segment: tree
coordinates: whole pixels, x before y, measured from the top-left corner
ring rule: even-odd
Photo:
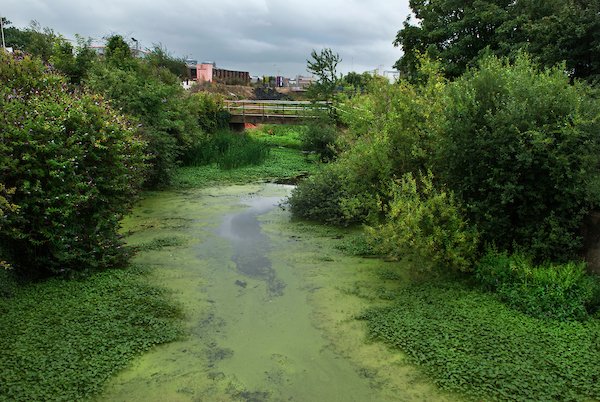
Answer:
[[[5,27],[5,42],[8,47],[12,47],[17,50],[23,51],[39,57],[46,61],[48,61],[53,53],[53,48],[57,35],[49,28],[42,28],[36,20],[32,21],[27,29],[20,29],[10,26],[12,24],[9,20],[3,19]]]
[[[78,44],[76,48],[68,41],[60,37],[55,42],[52,56],[50,57],[50,61],[53,67],[69,78],[70,84],[80,84],[83,78],[87,76],[93,62],[96,58],[96,53],[90,47],[91,40],[85,40],[81,37],[77,35],[77,40]]]
[[[341,61],[339,54],[335,53],[329,48],[325,48],[318,53],[316,50],[312,50],[311,55],[312,60],[307,60],[307,70],[317,76],[317,82],[309,87],[310,92],[311,91],[312,98],[318,100],[324,100],[328,101],[332,99],[337,83],[338,83],[337,66]]]
[[[146,57],[146,61],[152,66],[157,69],[162,68],[166,69],[175,75],[182,79],[188,76],[188,70],[185,61],[171,56],[166,48],[159,44],[153,46],[153,48]]]
[[[529,58],[521,55],[511,65],[506,59],[484,58],[478,70],[471,70],[449,86],[436,163],[439,178],[460,197],[468,211],[470,220],[480,229],[484,241],[505,250],[524,250],[538,260],[565,261],[577,257],[582,245],[580,234],[583,219],[590,210],[600,204],[600,194],[597,190],[600,182],[600,141],[597,134],[600,126],[600,109],[588,86],[577,81],[572,86],[564,72],[564,66],[541,72]]]
[[[131,49],[121,35],[112,35],[107,40],[105,50],[105,57],[108,62],[116,67],[124,69],[129,68],[133,68],[136,63],[134,62]]]
[[[410,77],[416,74],[419,54],[428,53],[430,57],[442,59],[445,74],[451,78],[459,77],[468,67],[475,67],[480,56],[487,54],[514,58],[523,50],[529,52],[543,67],[551,67],[564,60],[572,77],[591,79],[600,74],[600,64],[596,57],[600,44],[600,3],[596,0],[476,0],[468,2],[457,0],[411,0],[410,5],[419,24],[414,26],[409,16],[397,35],[393,45],[402,47],[404,54],[394,66]]]

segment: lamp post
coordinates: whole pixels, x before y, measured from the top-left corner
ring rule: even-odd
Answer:
[[[4,31],[3,26],[4,24],[3,19],[3,18],[0,14],[0,28],[2,41],[2,45],[3,51],[6,51],[5,39],[4,35]]]

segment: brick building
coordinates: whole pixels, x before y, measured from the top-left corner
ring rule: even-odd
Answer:
[[[190,76],[192,80],[196,80],[198,83],[207,82],[215,82],[232,85],[249,85],[250,81],[250,77],[249,72],[231,70],[221,69],[216,67],[216,63],[208,63],[203,63],[193,65],[188,64],[188,68],[190,72]]]

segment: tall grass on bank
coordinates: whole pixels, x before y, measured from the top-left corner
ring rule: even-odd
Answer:
[[[255,139],[243,133],[235,133],[227,130],[223,130],[214,134],[207,140],[190,151],[185,159],[185,164],[189,166],[202,166],[215,163],[221,169],[228,170],[245,166],[258,165],[262,163],[269,155],[270,149],[269,145],[261,141]]]

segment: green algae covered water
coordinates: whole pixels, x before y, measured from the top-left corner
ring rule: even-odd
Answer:
[[[395,268],[380,260],[351,257],[336,249],[341,237],[334,230],[304,223],[291,222],[289,214],[278,206],[292,188],[271,183],[173,192],[151,193],[123,223],[129,245],[140,247],[135,262],[155,267],[149,280],[170,290],[186,312],[187,336],[182,340],[158,347],[141,357],[109,383],[100,401],[360,401],[449,400],[449,396],[438,392],[413,368],[404,362],[404,356],[378,345],[365,343],[363,324],[354,318],[372,303],[382,302],[373,295],[386,286],[393,288],[394,284],[382,282],[379,272]]]

